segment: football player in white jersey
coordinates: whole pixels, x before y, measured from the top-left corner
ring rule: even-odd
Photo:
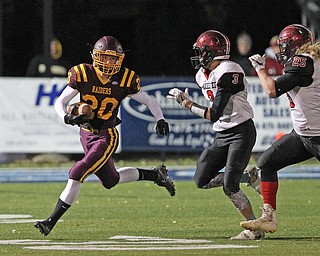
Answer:
[[[242,222],[240,225],[246,229],[255,230],[263,230],[266,232],[274,232],[277,230],[276,213],[276,198],[278,187],[278,178],[277,171],[287,166],[315,157],[320,161],[320,54],[320,43],[314,41],[314,37],[311,31],[305,26],[298,24],[293,24],[284,28],[280,33],[279,38],[277,43],[281,51],[276,55],[278,62],[285,65],[284,74],[276,79],[276,80],[269,76],[264,67],[265,63],[265,57],[258,54],[249,57],[250,61],[257,72],[264,90],[270,98],[276,98],[286,93],[289,100],[293,125],[293,129],[291,133],[285,135],[281,138],[273,143],[258,159],[258,166],[261,170],[261,186],[264,203],[262,217],[255,220]]]
[[[250,159],[251,153],[256,140],[256,131],[253,120],[253,111],[247,99],[247,89],[248,83],[243,70],[239,64],[229,60],[230,54],[230,42],[227,36],[220,32],[215,30],[209,30],[200,35],[193,47],[195,51],[195,56],[190,58],[194,69],[199,69],[195,77],[197,83],[205,98],[210,101],[211,107],[206,107],[193,102],[186,91],[184,92],[176,88],[170,89],[168,97],[173,99],[199,117],[210,120],[213,124],[213,128],[217,133],[213,144],[204,149],[198,160],[194,179],[197,187],[201,189],[207,189],[222,186],[225,194],[231,201],[246,220],[251,220],[255,218],[250,201],[240,188],[240,181],[243,173]],[[253,240],[262,239],[264,235],[264,231],[255,231],[245,230],[238,235],[230,238],[236,240]],[[225,173],[218,172],[225,167]]]

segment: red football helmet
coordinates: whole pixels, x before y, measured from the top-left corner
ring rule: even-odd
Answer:
[[[97,68],[101,73],[106,75],[110,75],[110,76],[120,71],[121,66],[125,55],[123,52],[123,49],[120,43],[115,37],[109,36],[105,36],[101,38],[95,43],[94,48],[91,54],[93,61],[93,66]],[[116,59],[114,63],[108,60],[111,56],[112,59],[112,57]]]
[[[193,46],[193,50],[195,51],[195,56],[191,57],[191,61],[192,65],[195,69],[199,69],[201,66],[206,68],[208,64],[214,60],[229,59],[230,55],[230,41],[228,37],[222,33],[218,31],[214,30],[208,30],[201,34],[198,38],[196,42]]]
[[[276,54],[276,58],[279,63],[281,64],[285,64],[295,53],[301,46],[309,42],[314,42],[314,37],[311,31],[306,27],[302,25],[298,24],[293,24],[286,27],[280,32],[278,42],[277,40],[278,47],[279,45],[280,52]]]

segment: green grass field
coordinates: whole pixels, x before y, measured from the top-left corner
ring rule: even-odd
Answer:
[[[202,190],[197,189],[192,181],[176,181],[177,193],[175,197],[170,197],[166,190],[157,186],[150,182],[138,182],[119,185],[111,190],[105,190],[98,182],[90,182],[83,184],[78,200],[63,217],[63,222],[59,222],[48,237],[43,237],[33,226],[33,222],[7,224],[4,219],[0,219],[0,255],[10,256],[15,255],[88,255],[92,256],[99,255],[196,255],[320,255],[319,210],[320,200],[318,191],[320,187],[319,180],[280,180],[277,215],[279,228],[275,234],[266,234],[266,239],[262,241],[230,241],[229,237],[237,234],[242,230],[238,223],[243,220],[220,189]],[[0,187],[1,214],[13,214],[32,215],[31,219],[43,219],[51,213],[59,196],[65,185],[64,183],[38,183],[12,184],[2,183]],[[249,188],[244,186],[242,188],[251,200],[257,216],[261,216],[262,199]],[[117,236],[137,236],[159,237],[153,241],[128,241],[124,239],[117,239]],[[246,248],[218,248],[202,249],[210,245],[232,245],[251,246]],[[7,240],[14,240],[9,245]],[[160,238],[166,238],[171,240],[160,240]]]

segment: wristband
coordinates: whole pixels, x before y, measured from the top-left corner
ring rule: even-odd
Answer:
[[[199,105],[198,104],[193,102],[190,108],[190,111],[196,115],[202,118],[205,118],[208,108],[203,106]]]

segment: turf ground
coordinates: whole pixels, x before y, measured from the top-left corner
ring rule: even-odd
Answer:
[[[43,219],[51,213],[59,196],[65,185],[64,183],[18,183],[14,184],[6,183],[0,184],[0,255],[12,256],[47,255],[88,255],[92,256],[101,255],[251,255],[320,255],[320,249],[319,192],[320,184],[319,180],[280,180],[277,215],[279,227],[276,233],[266,235],[266,239],[262,241],[230,241],[229,237],[242,231],[238,223],[243,220],[220,189],[202,190],[196,189],[192,181],[176,181],[177,195],[171,198],[165,189],[157,186],[150,182],[141,182],[122,184],[111,190],[106,190],[97,182],[88,182],[83,185],[77,201],[63,217],[63,222],[59,222],[48,237],[43,237],[33,226],[33,219]],[[243,186],[253,205],[256,215],[261,216],[262,199],[249,188]]]

